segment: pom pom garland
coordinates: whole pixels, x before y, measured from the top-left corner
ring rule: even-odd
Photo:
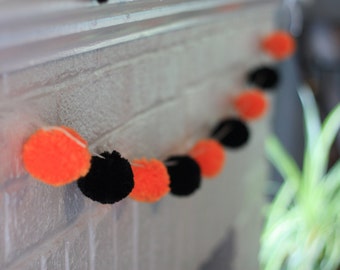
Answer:
[[[272,88],[276,87],[279,81],[279,77],[278,73],[274,68],[265,66],[263,66],[255,69],[249,72],[247,76],[247,81],[259,87],[264,90],[266,90],[269,88],[273,89]]]
[[[225,147],[236,148],[240,147],[246,144],[249,138],[250,134],[249,130],[247,126],[244,122],[239,119],[235,118],[229,118],[224,120],[223,120],[216,125],[212,132],[212,137],[220,141]]]
[[[88,174],[84,177],[79,179],[77,183],[79,188],[85,196],[95,201],[105,204],[113,204],[123,199],[129,195],[134,186],[133,174],[130,163],[114,150],[111,154],[109,152],[105,152],[98,156],[92,157],[91,168]]]
[[[226,155],[222,146],[219,142],[213,139],[204,139],[197,142],[190,151],[190,155],[199,165],[201,169],[202,176],[209,178],[212,178],[218,175],[222,170],[226,159]]]
[[[201,171],[199,166],[195,160],[188,156],[174,156],[167,159],[165,163],[170,177],[170,188],[173,195],[181,196],[185,196],[189,195],[193,193],[200,187],[201,181]]]
[[[250,89],[240,94],[235,98],[234,102],[234,106],[236,110],[239,114],[244,120],[255,120],[263,116],[266,112],[268,108],[268,101],[263,92],[257,89]]]
[[[25,169],[35,178],[40,181],[53,186],[60,186],[71,183],[80,177],[86,175],[89,170],[91,155],[88,150],[86,141],[72,129],[67,127],[62,126],[58,127],[43,128],[36,131],[25,143],[23,147],[22,157]]]
[[[87,142],[75,131],[65,126],[43,128],[37,131],[25,142],[22,151],[22,159],[25,169],[35,178],[47,184],[54,186],[66,185],[78,179],[77,183],[80,190],[86,197],[103,204],[113,204],[129,196],[136,201],[152,203],[158,201],[170,191],[173,195],[182,196],[187,196],[194,193],[201,185],[201,177],[212,178],[218,175],[222,170],[227,157],[223,147],[237,148],[247,143],[250,135],[248,127],[242,120],[255,120],[263,116],[268,108],[268,101],[263,92],[258,89],[249,89],[236,96],[232,102],[241,119],[231,118],[224,119],[218,123],[211,133],[211,139],[204,139],[199,141],[193,146],[188,155],[174,156],[167,159],[164,163],[156,159],[145,159],[133,160],[132,165],[116,151],[102,153],[101,155],[92,157],[87,147]],[[276,31],[262,40],[262,49],[277,60],[282,60],[290,56],[294,53],[296,45],[294,39],[285,31]],[[278,84],[279,76],[275,68],[262,66],[250,71],[247,75],[248,82],[262,89],[272,89]],[[98,3],[105,3],[109,0],[97,0]],[[28,131],[21,138],[26,138]]]
[[[133,160],[132,164],[132,168],[134,176],[135,185],[130,195],[131,198],[137,201],[144,202],[155,202],[159,200],[167,194],[170,190],[170,178],[166,168],[164,164],[160,161],[156,159],[152,159],[148,160],[144,158],[137,160]]]
[[[262,41],[262,46],[263,50],[276,60],[283,60],[289,57],[295,52],[296,46],[294,38],[287,32],[285,31],[276,31],[271,34],[265,37]]]

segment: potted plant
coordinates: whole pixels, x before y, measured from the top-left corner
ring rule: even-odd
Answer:
[[[306,143],[302,170],[298,167],[294,160],[290,157],[276,137],[270,137],[266,144],[266,152],[271,162],[284,178],[284,182],[279,189],[276,196],[269,206],[266,212],[266,220],[261,238],[260,261],[261,268],[265,270],[279,270],[283,269],[304,270],[333,270],[340,269],[340,161],[338,161],[328,170],[329,152],[340,126],[340,105],[333,109],[321,125],[319,114],[312,92],[305,88],[299,91],[299,95],[302,102],[304,114]]]

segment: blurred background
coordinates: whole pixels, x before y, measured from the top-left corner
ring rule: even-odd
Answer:
[[[286,0],[282,1],[277,13],[276,23],[279,28],[289,31],[297,40],[298,46],[298,50],[295,56],[291,59],[280,64],[280,69],[283,79],[278,91],[277,104],[273,123],[275,132],[288,150],[301,166],[302,164],[304,145],[304,136],[301,103],[299,100],[297,91],[301,87],[306,86],[312,90],[317,101],[321,115],[323,119],[340,101],[340,18],[340,4],[337,0],[313,1]],[[339,158],[339,152],[340,142],[338,137],[331,153],[331,165]],[[274,179],[280,179],[279,175],[275,175]]]

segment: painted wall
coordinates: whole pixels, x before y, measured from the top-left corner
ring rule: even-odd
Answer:
[[[267,1],[250,1],[239,5],[228,1],[194,1],[163,3],[156,1],[146,1],[144,6],[135,1],[124,4],[113,1],[106,6],[84,1],[65,1],[65,6],[51,0],[50,6],[39,1],[0,1],[0,121],[11,119],[9,126],[0,126],[1,148],[0,161],[8,160],[0,165],[0,269],[67,269],[170,270],[211,269],[222,269],[257,270],[257,252],[267,168],[263,151],[263,141],[268,131],[270,116],[251,124],[252,137],[250,143],[240,150],[227,152],[228,158],[224,171],[220,177],[204,182],[202,188],[194,196],[186,198],[167,197],[155,204],[136,203],[128,198],[112,206],[103,206],[84,197],[74,184],[59,188],[53,188],[37,182],[11,163],[19,160],[13,148],[17,141],[8,138],[8,127],[19,137],[27,131],[27,124],[35,118],[47,125],[67,125],[72,127],[88,140],[93,152],[116,149],[129,159],[146,156],[163,159],[172,154],[185,153],[196,140],[207,135],[209,131],[222,116],[234,114],[227,99],[246,87],[242,77],[248,68],[269,60],[260,55],[257,47],[259,36],[272,29],[272,18],[276,5]],[[218,258],[217,254],[226,242],[227,246]],[[157,5],[155,10],[145,9]]]

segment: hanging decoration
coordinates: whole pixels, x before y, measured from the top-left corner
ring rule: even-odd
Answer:
[[[121,200],[128,196],[134,187],[133,172],[130,163],[116,151],[111,151],[113,153],[105,152],[97,156],[93,156],[91,162],[91,169],[87,175],[79,179],[77,183],[79,188],[85,196],[95,201],[105,204],[112,204]]]
[[[234,118],[229,118],[225,119],[218,123],[211,133],[211,137],[216,139],[226,147],[232,148],[236,148],[240,147],[244,145],[248,142],[250,136],[250,132],[245,122],[237,118],[233,117]]]
[[[287,32],[285,31],[279,30],[273,32],[265,37],[262,41],[262,46],[261,46],[264,51],[265,52],[274,59],[277,60],[284,60],[293,55],[296,49],[296,46],[294,38]]]
[[[70,183],[87,174],[90,168],[90,162],[91,156],[87,147],[87,143],[77,132],[70,128],[63,126],[59,127],[47,127],[37,130],[25,143],[23,147],[22,158],[25,169],[35,178],[40,181],[53,186],[61,186]]]
[[[170,190],[170,178],[165,165],[160,161],[156,159],[151,159],[149,160],[144,158],[137,160],[133,160],[132,164],[132,168],[134,177],[135,185],[130,195],[131,198],[137,201],[144,202],[156,202],[166,195]]]
[[[189,154],[199,165],[201,170],[202,176],[209,178],[212,178],[218,175],[222,170],[226,159],[226,155],[223,147],[217,140],[213,139],[202,139],[196,143],[190,151]]]
[[[224,147],[235,149],[246,145],[250,137],[250,132],[246,121],[257,120],[267,112],[269,103],[264,90],[271,90],[276,87],[279,81],[279,75],[276,69],[270,66],[260,66],[248,72],[247,82],[259,88],[246,89],[235,97],[232,104],[238,115],[223,119],[211,130],[211,138],[202,139],[196,142],[186,155],[175,155],[168,158],[163,162],[156,159],[135,159],[131,163],[116,151],[102,153],[91,157],[86,141],[74,130],[66,126],[41,128],[29,137],[23,146],[22,157],[25,169],[37,180],[53,186],[62,186],[77,180],[77,184],[81,192],[89,198],[103,204],[113,204],[127,197],[140,202],[153,203],[161,199],[169,193],[180,197],[192,195],[200,188],[202,178],[213,178],[219,175],[223,170],[227,157]],[[292,55],[295,49],[295,41],[287,32],[277,31],[264,38],[261,45],[264,51],[277,60],[282,60]]]
[[[190,195],[196,191],[200,187],[201,183],[201,170],[199,165],[194,159],[186,155],[181,156],[173,156],[167,159],[165,163],[167,167],[168,173],[170,177],[170,187],[172,195],[182,196],[186,196]]]
[[[278,85],[279,81],[279,76],[277,71],[274,67],[268,66],[260,66],[250,71],[247,75],[247,79],[248,83],[252,84],[257,87],[261,88],[263,90],[272,90]]]
[[[258,89],[248,89],[250,90],[246,90],[238,95],[234,100],[233,104],[235,108],[235,109],[239,114],[242,119],[250,121],[259,119],[260,118],[265,114],[268,108],[268,102],[267,98],[264,93],[264,92]]]

